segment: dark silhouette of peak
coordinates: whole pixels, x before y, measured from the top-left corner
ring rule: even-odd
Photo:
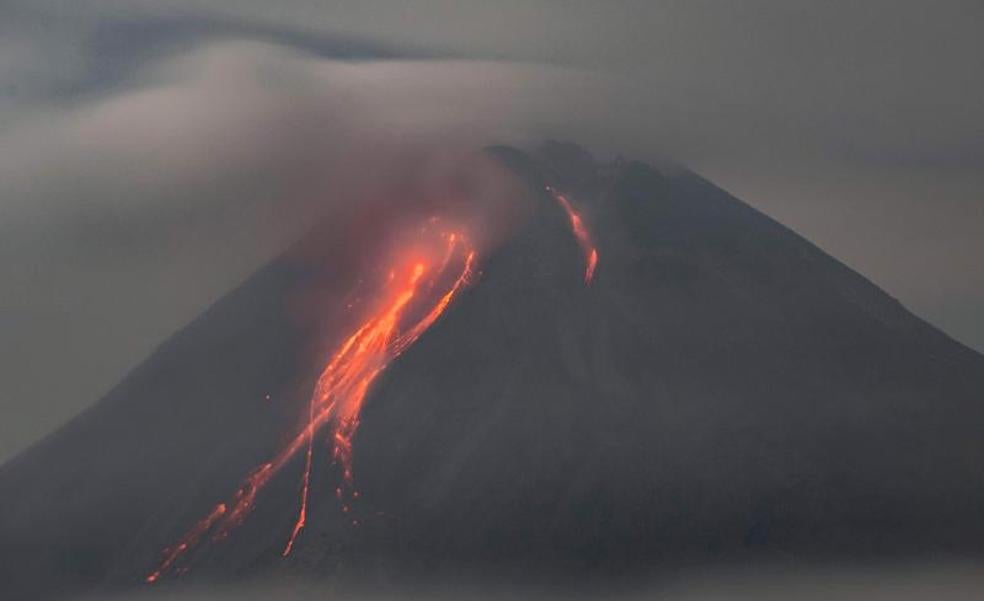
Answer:
[[[538,159],[541,169],[556,185],[566,188],[582,185],[592,180],[597,168],[596,161],[589,151],[574,143],[549,140],[542,144],[535,150],[534,154]]]
[[[462,573],[501,579],[596,580],[702,562],[795,561],[978,554],[984,540],[984,441],[978,433],[984,414],[984,358],[935,330],[869,282],[791,231],[689,171],[668,173],[640,163],[599,164],[574,145],[550,143],[531,155],[502,146],[488,150],[527,184],[534,209],[499,248],[481,259],[481,276],[418,341],[386,369],[368,396],[354,447],[355,480],[361,495],[346,514],[332,495],[340,474],[324,457],[314,466],[309,523],[290,558],[279,556],[296,514],[300,458],[259,495],[254,513],[226,539],[197,549],[187,557],[188,580],[294,573],[322,579],[384,581],[402,578],[451,578]],[[11,598],[36,598],[99,588],[137,586],[161,552],[280,446],[303,412],[319,357],[312,351],[333,320],[314,328],[290,313],[296,288],[334,277],[343,296],[352,277],[285,256],[263,269],[168,341],[94,408],[0,470],[0,587]],[[584,255],[549,187],[567,196],[584,217],[601,257],[593,283],[584,285]]]

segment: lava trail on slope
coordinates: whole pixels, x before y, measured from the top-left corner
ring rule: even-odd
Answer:
[[[585,274],[584,278],[585,284],[591,285],[598,262],[598,252],[582,217],[573,207],[567,197],[550,186],[545,186],[546,191],[557,201],[567,214],[574,234],[584,255],[585,265]]]
[[[439,220],[433,217],[418,233],[414,240],[397,252],[379,296],[360,322],[329,358],[316,383],[309,401],[307,421],[297,434],[271,459],[253,470],[230,499],[217,505],[172,546],[164,550],[158,565],[144,579],[150,584],[174,568],[184,555],[199,545],[206,536],[216,541],[226,538],[231,530],[243,522],[252,510],[259,491],[301,451],[305,452],[299,514],[282,554],[288,555],[306,523],[314,438],[326,426],[333,449],[333,459],[341,468],[342,482],[336,490],[344,512],[349,512],[348,496],[357,497],[352,481],[352,442],[359,425],[360,412],[367,394],[373,383],[392,361],[415,342],[441,315],[474,274],[476,252],[463,232],[442,228]]]

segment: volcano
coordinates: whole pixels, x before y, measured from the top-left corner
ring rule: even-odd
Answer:
[[[5,599],[54,598],[87,592],[271,576],[363,581],[463,577],[599,582],[687,564],[978,555],[984,548],[984,398],[984,358],[914,316],[887,294],[794,233],[691,172],[624,161],[602,165],[574,144],[549,143],[533,154],[501,147],[486,151],[526,187],[528,211],[499,246],[478,258],[472,275],[463,255],[451,259],[450,278],[429,285],[451,299],[430,322],[428,306],[418,310],[419,334],[370,372],[352,429],[340,431],[348,446],[326,436],[305,437],[261,487],[243,488],[315,414],[311,398],[324,368],[324,331],[344,339],[345,310],[360,277],[330,261],[299,260],[296,248],[263,268],[165,343],[93,408],[0,469],[0,591]],[[296,318],[298,288],[326,288],[319,328]],[[326,256],[344,256],[349,233],[329,226],[317,235]],[[215,527],[246,491],[252,496],[248,514],[227,530]]]

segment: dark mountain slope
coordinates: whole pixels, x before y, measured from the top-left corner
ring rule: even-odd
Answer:
[[[595,285],[581,287],[578,266],[560,262],[546,223],[531,222],[511,246],[490,261],[482,282],[417,349],[389,371],[367,410],[356,456],[366,499],[397,515],[401,562],[429,556],[442,560],[515,560],[517,555],[580,565],[620,566],[627,562],[755,555],[817,557],[874,556],[979,549],[984,480],[973,475],[984,451],[976,433],[984,415],[979,393],[984,382],[984,360],[907,313],[896,301],[791,232],[691,174],[669,178],[636,163],[575,196],[588,202],[602,257]]]
[[[788,230],[689,172],[669,176],[642,164],[587,168],[583,154],[547,147],[536,160],[510,149],[492,151],[528,183],[535,201],[531,216],[502,248],[482,261],[482,276],[422,338],[384,373],[369,397],[355,445],[355,479],[362,494],[350,515],[343,515],[331,493],[339,476],[330,466],[316,465],[311,521],[290,560],[278,556],[296,512],[298,463],[259,497],[255,514],[227,540],[194,553],[189,578],[235,577],[271,570],[375,580],[424,575],[441,577],[466,567],[480,573],[534,578],[560,574],[597,577],[688,562],[782,558],[792,560],[978,553],[984,540],[983,422],[984,358],[938,333],[874,286]],[[138,582],[159,553],[280,443],[303,409],[318,338],[311,326],[289,317],[295,288],[326,278],[325,267],[284,258],[263,270],[161,348],[94,409],[0,470],[0,576],[11,596],[77,590],[89,584],[123,585]],[[601,256],[595,283],[585,287],[581,254],[561,211],[543,187],[546,182],[564,184],[586,215]],[[343,295],[352,275],[326,273]]]

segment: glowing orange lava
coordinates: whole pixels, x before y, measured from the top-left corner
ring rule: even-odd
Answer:
[[[572,229],[585,257],[585,274],[584,278],[585,284],[590,285],[594,276],[598,261],[598,253],[589,233],[580,214],[576,212],[566,197],[551,187],[546,185],[546,190],[553,196],[566,212],[570,220]]]
[[[306,450],[299,513],[282,554],[288,556],[306,524],[314,438],[326,424],[333,447],[333,458],[341,468],[342,482],[335,491],[346,514],[351,509],[346,496],[359,497],[352,484],[352,442],[359,425],[360,413],[367,394],[376,378],[398,356],[415,342],[441,315],[473,275],[476,253],[462,233],[438,232],[432,229],[437,220],[431,220],[431,226],[421,229],[421,235],[432,238],[405,250],[389,273],[388,282],[375,308],[333,353],[320,374],[309,402],[306,425],[273,458],[250,473],[231,499],[214,507],[207,516],[198,522],[173,546],[165,549],[157,566],[144,580],[151,584],[175,566],[176,562],[210,533],[213,541],[223,539],[247,517],[253,507],[258,492],[302,449]],[[446,273],[450,265],[460,265],[456,274]],[[433,291],[442,289],[436,297]]]

